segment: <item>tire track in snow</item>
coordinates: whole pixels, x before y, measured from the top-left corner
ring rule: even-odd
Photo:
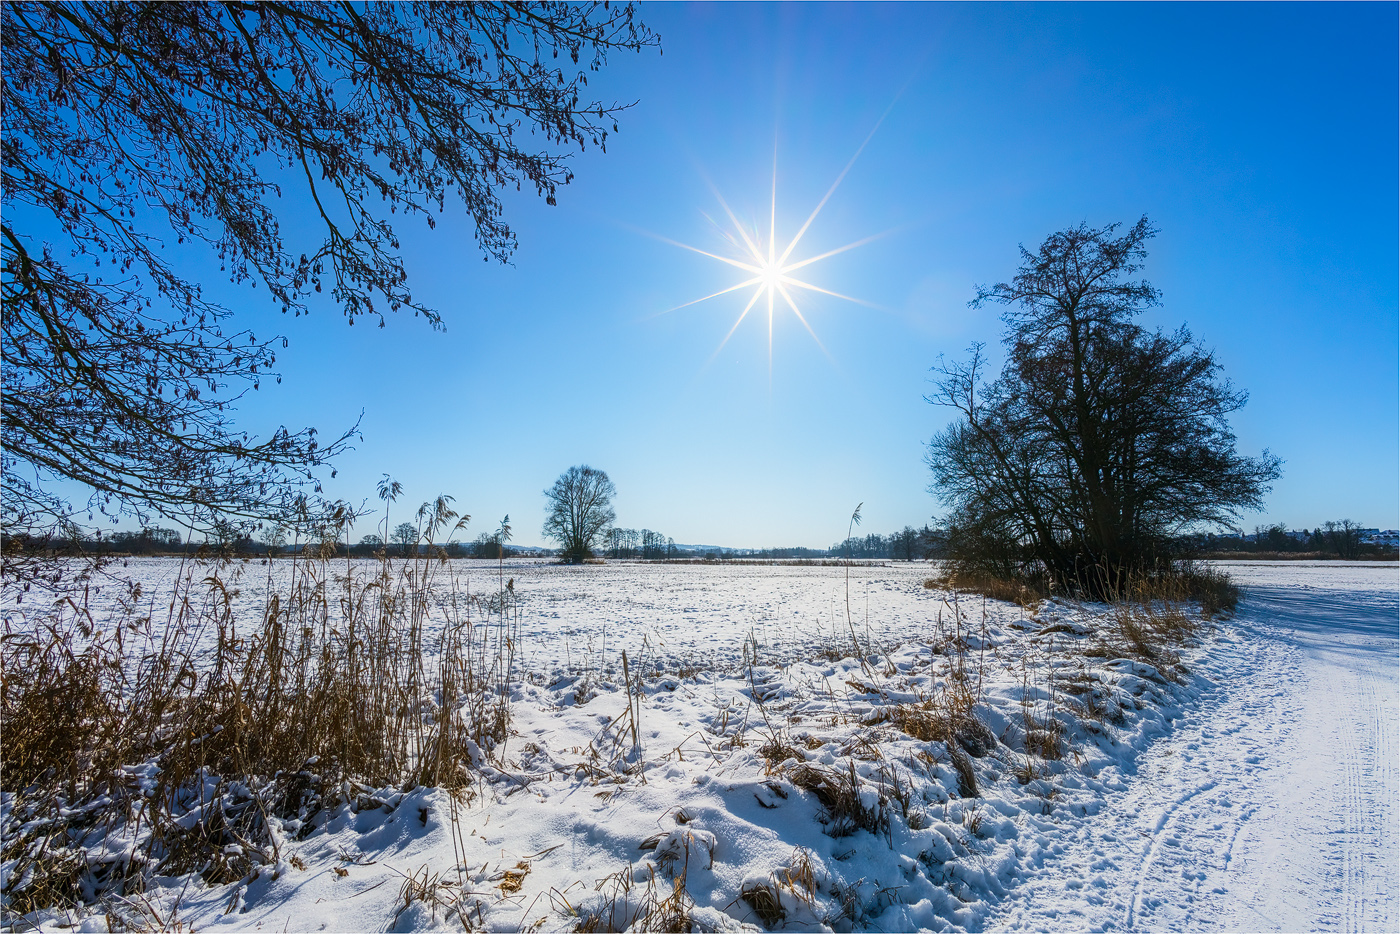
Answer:
[[[1128,789],[1077,828],[1066,827],[1066,851],[1009,893],[987,923],[987,929],[1094,930],[1393,930],[1397,928],[1396,797],[1397,674],[1400,670],[1400,611],[1392,571],[1284,567],[1252,571],[1265,584],[1247,595],[1239,614],[1197,658],[1198,669],[1215,685],[1173,729],[1139,757],[1139,769]],[[1309,588],[1313,573],[1325,582]]]
[[[1340,803],[1344,819],[1345,832],[1341,840],[1342,858],[1342,874],[1341,901],[1343,929],[1348,932],[1359,931],[1359,907],[1356,903],[1357,876],[1355,836],[1362,831],[1359,820],[1358,807],[1363,801],[1360,777],[1360,762],[1354,738],[1347,729],[1338,729],[1339,745],[1343,758],[1343,773],[1345,777],[1344,797]],[[1335,682],[1328,685],[1331,694],[1335,697],[1337,693]]]
[[[1212,790],[1217,786],[1218,782],[1212,780],[1179,797],[1160,815],[1157,824],[1135,873],[1136,879],[1133,898],[1129,905],[1126,920],[1126,927],[1132,930],[1135,915],[1139,912],[1142,896],[1142,884],[1162,844],[1162,832],[1167,825],[1176,815],[1179,808],[1184,804],[1202,793]]]
[[[1224,870],[1242,819],[1233,798],[1252,799],[1248,791],[1260,759],[1250,726],[1278,719],[1262,714],[1279,700],[1275,697],[1259,698],[1240,688],[1253,675],[1279,682],[1297,656],[1274,643],[1226,636],[1212,648],[1210,684],[1193,708],[1180,717],[1170,733],[1142,752],[1130,787],[1096,816],[1065,832],[1074,836],[1063,855],[1014,891],[988,922],[988,929],[1074,930],[1116,930],[1163,926],[1158,915],[1169,913],[1168,929],[1194,929],[1194,902],[1207,875],[1201,868]],[[1223,859],[1214,846],[1223,834],[1229,835]],[[1067,895],[1079,903],[1067,907]]]
[[[1337,727],[1345,757],[1346,793],[1341,805],[1346,816],[1346,831],[1342,840],[1344,874],[1341,894],[1344,926],[1347,931],[1367,930],[1371,908],[1383,908],[1385,894],[1380,876],[1366,871],[1367,855],[1374,851],[1394,853],[1393,846],[1386,847],[1385,830],[1390,825],[1383,790],[1395,787],[1389,737],[1394,723],[1386,716],[1375,672],[1363,671],[1353,678],[1348,690],[1347,705],[1366,712],[1365,727],[1359,734],[1372,742],[1364,744],[1358,741],[1357,733],[1342,726]]]

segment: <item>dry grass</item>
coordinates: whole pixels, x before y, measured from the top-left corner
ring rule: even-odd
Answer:
[[[1047,728],[1035,728],[1026,731],[1024,742],[1026,751],[1048,761],[1061,759],[1064,754],[1063,736],[1065,730],[1058,719],[1048,718],[1044,721]]]
[[[195,932],[194,924],[178,918],[178,907],[163,908],[157,901],[141,894],[128,897],[113,896],[104,903],[104,917],[109,931],[139,932]]]
[[[778,873],[777,877],[782,885],[796,894],[799,898],[811,903],[817,893],[820,881],[817,869],[813,861],[814,853],[803,847],[796,847],[793,852],[786,867]]]
[[[1182,675],[1181,657],[1174,647],[1197,632],[1200,626],[1199,617],[1180,604],[1157,602],[1153,603],[1115,603],[1112,608],[1112,629],[1107,633],[1102,653],[1105,657],[1120,656],[1138,659],[1154,665],[1167,677],[1175,679]]]
[[[936,741],[943,742],[958,777],[958,793],[960,797],[976,797],[981,795],[971,757],[983,757],[997,746],[996,737],[986,725],[970,714],[954,714],[926,700],[923,704],[900,704],[890,708],[890,722],[901,731],[925,742]]]
[[[873,834],[889,833],[888,790],[882,783],[876,802],[868,807],[862,800],[860,780],[856,773],[853,760],[847,759],[847,769],[825,767],[808,763],[801,763],[784,770],[783,774],[794,785],[814,794],[827,812],[827,834],[837,838],[865,830]]]
[[[952,602],[940,607],[936,619],[937,644],[947,659],[945,677],[932,696],[917,703],[891,704],[885,706],[882,717],[900,730],[921,741],[943,743],[958,777],[959,797],[978,797],[980,793],[972,760],[987,755],[998,746],[997,736],[975,715],[975,708],[981,700],[988,640],[985,607],[977,651],[973,651],[970,639],[977,635],[955,595]],[[911,813],[907,802],[902,802],[906,821]]]
[[[557,912],[575,918],[571,931],[587,934],[598,932],[663,932],[673,934],[692,931],[694,927],[691,916],[695,906],[686,888],[684,867],[668,885],[658,885],[655,873],[648,874],[644,887],[634,883],[633,867],[629,866],[600,880],[595,889],[604,896],[600,904],[588,910],[577,910],[559,895],[552,896]]]
[[[773,769],[785,762],[794,759],[800,762],[805,758],[800,750],[793,746],[780,731],[778,734],[758,750],[759,754],[764,758],[767,764],[765,772],[770,774]]]
[[[1049,590],[1045,583],[1037,578],[1009,579],[982,572],[949,569],[938,576],[926,580],[924,586],[929,589],[937,589],[981,595],[988,598],[1016,604],[1031,609],[1050,596]]]
[[[236,594],[215,565],[184,576],[161,613],[139,616],[133,598],[119,617],[96,624],[84,601],[67,599],[40,625],[0,635],[0,717],[6,726],[0,757],[5,790],[15,794],[4,829],[0,858],[15,863],[4,881],[5,919],[43,907],[64,907],[139,894],[150,875],[199,872],[210,885],[236,880],[279,858],[268,818],[299,819],[309,833],[324,807],[338,803],[344,788],[411,784],[436,785],[468,794],[473,748],[489,754],[505,739],[509,721],[508,690],[518,639],[507,600],[494,609],[495,627],[472,626],[487,610],[483,602],[457,592],[441,561],[425,557],[395,563],[386,557],[369,569],[317,558],[295,558],[287,586],[271,596],[251,629],[237,623]],[[68,841],[115,827],[134,843],[123,860],[89,867]]]
[[[771,881],[765,882],[750,882],[741,887],[740,897],[754,912],[766,928],[773,928],[782,924],[786,918],[786,911],[782,906],[777,884]]]
[[[417,870],[405,876],[399,892],[394,915],[390,925],[391,930],[398,927],[402,915],[416,904],[421,904],[430,911],[432,921],[435,926],[440,911],[445,922],[456,921],[464,931],[474,930],[473,921],[480,923],[482,916],[481,899],[464,894],[460,882],[454,882],[444,873],[432,873],[426,864]]]
[[[988,727],[971,714],[955,714],[931,701],[926,701],[921,704],[899,704],[888,707],[888,719],[892,725],[911,736],[922,741],[956,742],[974,757],[981,758],[994,749],[997,743],[996,737]]]
[[[1123,587],[1112,588],[1114,601],[1129,600],[1139,602],[1164,601],[1178,603],[1193,602],[1199,604],[1203,616],[1209,617],[1233,611],[1241,594],[1224,571],[1185,560],[1160,573],[1134,575]],[[949,568],[938,576],[925,580],[925,587],[979,595],[1032,608],[1052,594],[1049,582],[1038,576],[1007,578],[984,572]]]
[[[1135,576],[1117,597],[1115,602],[1130,602],[1144,604],[1164,604],[1172,606],[1194,603],[1199,606],[1201,615],[1207,618],[1234,611],[1240,595],[1239,589],[1225,572],[1212,567],[1198,565],[1190,561],[1179,563],[1168,573]]]

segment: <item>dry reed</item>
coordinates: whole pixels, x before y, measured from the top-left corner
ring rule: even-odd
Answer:
[[[288,561],[288,581],[269,595],[253,626],[240,621],[240,602],[223,565],[189,565],[161,612],[139,613],[140,600],[128,600],[111,619],[95,622],[86,601],[67,596],[42,621],[15,628],[7,618],[0,640],[0,715],[6,727],[0,765],[11,806],[6,809],[0,856],[11,868],[2,881],[6,925],[28,911],[139,896],[150,875],[198,872],[210,883],[236,881],[279,859],[272,820],[309,834],[328,807],[380,786],[435,785],[468,795],[472,768],[506,741],[509,719],[509,684],[519,639],[519,610],[513,590],[485,599],[463,592],[431,538],[457,518],[443,497],[419,514],[430,546],[422,556],[341,565],[314,549]],[[99,833],[116,833],[128,843],[120,860],[89,866],[80,847]]]

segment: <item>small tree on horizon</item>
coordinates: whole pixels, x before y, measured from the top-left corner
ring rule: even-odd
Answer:
[[[1324,523],[1323,528],[1325,539],[1330,549],[1335,551],[1342,559],[1355,559],[1360,551],[1360,525],[1349,518],[1338,521],[1329,521]]]
[[[396,526],[392,535],[392,540],[400,546],[401,552],[405,557],[415,554],[419,536],[417,528],[409,522],[404,522]]]
[[[561,556],[566,563],[580,563],[594,554],[594,549],[606,536],[616,517],[610,501],[617,491],[605,472],[583,465],[568,468],[544,494],[548,504],[548,511],[542,533],[560,545]]]
[[[910,526],[906,525],[900,532],[894,533],[891,537],[891,558],[913,561],[918,555],[918,532]]]
[[[275,523],[264,526],[260,531],[259,540],[264,546],[269,556],[279,554],[284,550],[287,543],[287,532],[285,526]]]

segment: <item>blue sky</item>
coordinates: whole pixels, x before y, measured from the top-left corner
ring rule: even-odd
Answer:
[[[1343,516],[1386,528],[1400,525],[1398,438],[1396,5],[739,5],[646,5],[642,18],[662,35],[664,54],[618,55],[590,85],[600,97],[638,101],[607,148],[575,157],[576,179],[553,206],[511,191],[506,210],[521,243],[510,267],[481,262],[464,215],[427,229],[406,220],[399,228],[415,293],[444,314],[446,334],[410,317],[350,329],[331,307],[294,320],[263,306],[261,291],[226,291],[244,324],[290,338],[278,362],[285,379],[242,404],[240,422],[263,433],[277,424],[348,428],[363,409],[362,438],[327,491],[370,502],[381,472],[403,481],[405,507],[446,491],[474,518],[469,538],[510,513],[519,544],[542,544],[543,490],[572,463],[604,468],[616,483],[618,522],[692,543],[823,546],[844,537],[850,510],[863,501],[864,530],[887,532],[938,515],[922,459],[925,443],[949,416],[922,401],[930,365],[978,340],[996,346],[1002,329],[994,311],[967,308],[976,286],[1012,276],[1020,242],[1032,248],[1055,229],[1149,217],[1159,227],[1144,272],[1165,296],[1147,323],[1190,327],[1252,398],[1232,422],[1244,453],[1270,448],[1286,462],[1265,510],[1243,520],[1310,527]],[[776,147],[778,240],[795,233],[867,137],[869,141],[793,253],[802,259],[876,234],[881,238],[803,269],[805,279],[875,307],[808,292],[798,303],[821,345],[780,305],[770,339],[761,305],[715,354],[749,297],[740,291],[666,314],[657,313],[739,282],[740,271],[659,238],[723,253],[721,195],[739,218],[767,229]]]

